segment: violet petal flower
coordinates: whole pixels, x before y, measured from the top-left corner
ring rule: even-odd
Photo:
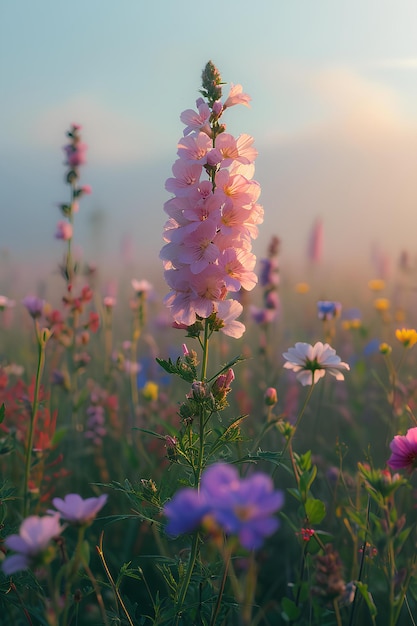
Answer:
[[[217,522],[228,534],[237,535],[242,546],[250,550],[259,548],[262,544],[265,537],[270,535],[278,528],[279,522],[272,515],[283,506],[283,492],[273,490],[273,483],[270,477],[258,472],[247,478],[240,478],[235,467],[222,464],[215,464],[206,471],[202,483],[202,487],[207,493],[207,499],[212,502],[212,513]]]
[[[200,524],[203,518],[209,512],[209,507],[204,495],[195,489],[190,488],[186,488],[177,492],[172,499],[164,507],[164,513],[168,518],[168,523],[166,527],[167,534],[173,537],[195,530]]]
[[[78,494],[69,494],[63,499],[57,497],[52,499],[52,503],[60,514],[62,518],[71,523],[81,525],[90,524],[95,518],[97,514],[105,504],[107,500],[107,494],[102,494],[101,496],[84,499]]]
[[[270,477],[258,472],[247,478],[241,479],[236,468],[225,463],[218,463],[209,467],[203,474],[199,493],[196,489],[187,488],[178,492],[164,508],[164,513],[170,519],[166,528],[168,534],[176,535],[195,530],[202,523],[204,516],[210,516],[226,534],[237,536],[242,546],[249,550],[260,548],[265,538],[278,528],[279,523],[273,514],[283,506],[283,494],[279,491],[274,491],[273,483]]]

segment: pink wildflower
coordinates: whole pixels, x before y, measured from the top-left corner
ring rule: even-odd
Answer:
[[[63,220],[57,223],[57,228],[55,234],[55,238],[58,239],[62,240],[67,241],[71,239],[73,235],[73,228],[71,223],[67,221]]]
[[[165,279],[171,289],[164,302],[171,310],[176,327],[193,325],[198,319],[206,319],[213,315],[213,328],[235,337],[241,337],[245,326],[235,320],[243,309],[237,301],[226,300],[228,291],[237,291],[242,287],[248,290],[255,286],[257,278],[254,272],[255,256],[251,253],[252,239],[258,235],[257,226],[263,220],[263,210],[257,203],[260,192],[260,185],[252,179],[254,169],[253,162],[257,155],[251,136],[244,134],[236,139],[231,135],[224,133],[225,127],[219,120],[225,107],[240,103],[247,104],[249,99],[240,86],[233,87],[224,107],[221,102],[221,76],[210,61],[203,70],[203,95],[208,99],[207,104],[201,97],[197,102],[198,112],[188,109],[180,116],[185,125],[184,136],[178,143],[178,159],[172,167],[173,176],[166,181],[165,189],[175,195],[163,206],[169,218],[164,227],[164,245],[160,253],[165,271]],[[201,179],[206,172],[207,180]]]
[[[410,474],[417,466],[417,427],[413,427],[407,431],[407,435],[396,435],[389,445],[392,453],[390,458],[388,461],[388,465],[393,469],[406,469]]]
[[[223,109],[239,104],[250,107],[249,103],[251,99],[249,95],[243,93],[243,88],[241,84],[234,85],[232,82],[228,98],[226,100],[223,105]]]

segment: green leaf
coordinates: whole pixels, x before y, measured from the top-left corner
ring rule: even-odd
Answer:
[[[283,608],[282,616],[285,621],[293,621],[297,619],[300,615],[300,608],[296,605],[294,601],[286,597],[282,598],[282,610]]]
[[[370,612],[371,618],[376,617],[377,613],[377,609],[371,594],[368,590],[368,585],[363,583],[360,581],[355,581],[355,585],[365,601]]]
[[[302,501],[300,491],[299,492],[298,488],[289,488],[288,487],[287,492],[291,495],[299,502],[301,502]]]
[[[1,424],[4,420],[5,416],[5,406],[3,402],[2,405],[0,407],[0,422]]]
[[[304,497],[307,498],[308,493],[311,487],[311,486],[315,479],[317,474],[317,466],[313,466],[310,471],[305,471],[300,477],[300,490]]]
[[[243,457],[234,462],[237,463],[250,462],[265,461],[269,461],[275,465],[280,466],[282,457],[282,452],[278,452],[266,451],[259,450],[255,453],[249,453],[244,457]]]
[[[87,564],[88,565],[89,565],[90,559],[90,548],[89,544],[87,540],[84,540],[81,545],[81,556],[82,562]]]
[[[321,500],[312,498],[308,498],[305,503],[305,511],[311,525],[319,524],[324,518],[326,514],[326,509],[324,504]]]

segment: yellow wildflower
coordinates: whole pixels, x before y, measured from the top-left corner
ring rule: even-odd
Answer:
[[[374,306],[377,311],[382,312],[386,311],[389,309],[390,305],[390,301],[386,298],[378,298],[374,300]]]
[[[380,279],[373,279],[368,282],[368,286],[371,291],[381,291],[385,288],[385,284],[384,280]]]
[[[397,329],[395,333],[396,338],[402,343],[405,348],[410,348],[417,343],[417,331],[414,329],[407,329],[403,328],[401,329]]]
[[[380,353],[384,355],[389,355],[392,351],[392,349],[390,345],[384,342],[380,344],[379,349]]]
[[[309,292],[310,291],[310,287],[308,283],[304,282],[300,282],[295,285],[295,292],[299,294],[304,294]]]
[[[152,401],[156,401],[158,397],[158,393],[159,389],[157,384],[156,383],[151,381],[147,381],[143,388],[142,393],[145,400]]]

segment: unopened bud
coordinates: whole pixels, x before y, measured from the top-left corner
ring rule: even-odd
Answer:
[[[278,403],[278,398],[277,391],[276,389],[272,387],[268,387],[265,391],[264,395],[264,399],[265,405],[271,407]]]

